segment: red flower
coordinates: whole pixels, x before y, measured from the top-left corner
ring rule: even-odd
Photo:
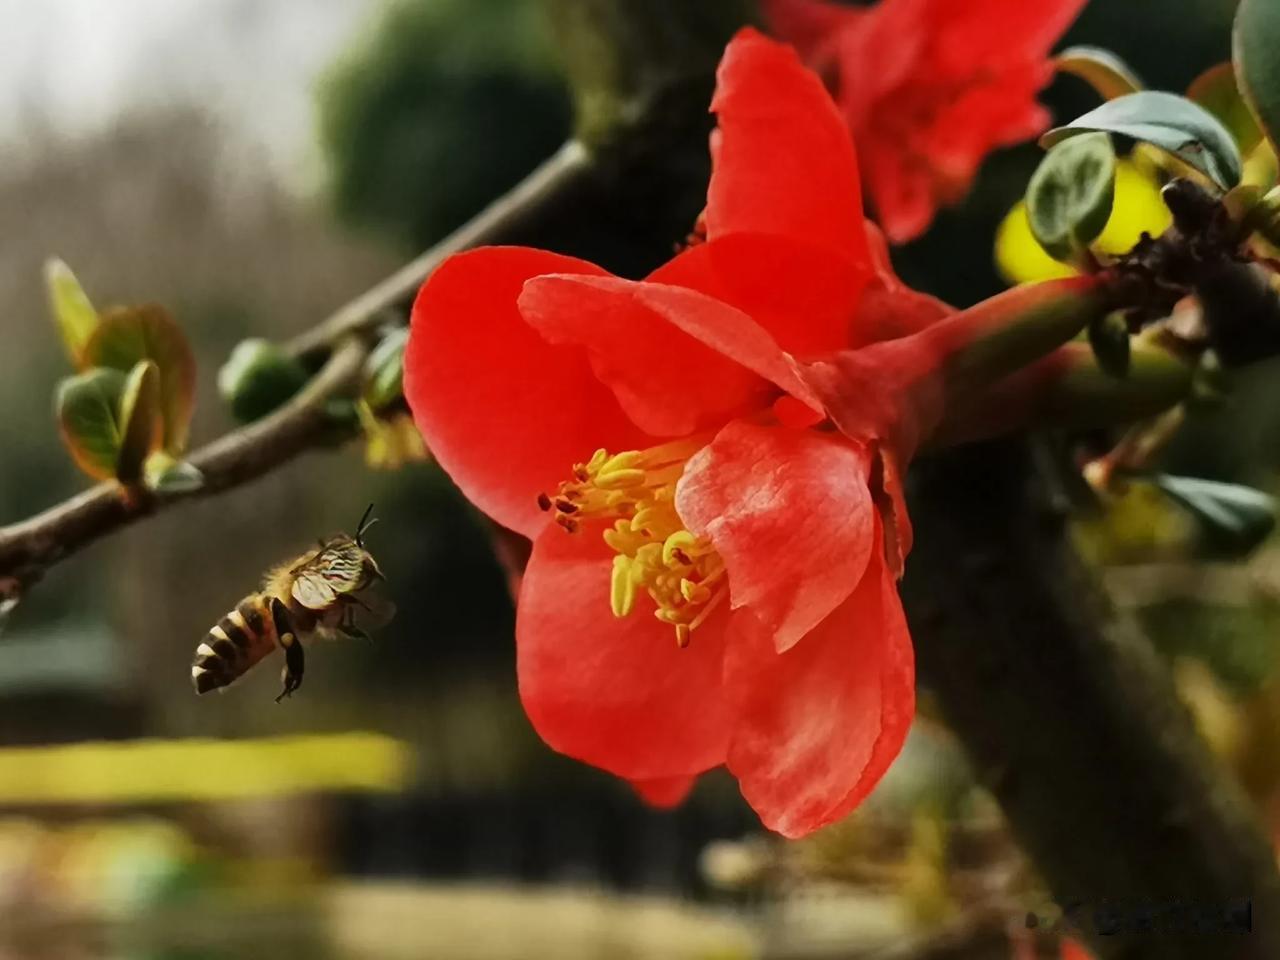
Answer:
[[[865,10],[819,0],[764,0],[764,10],[778,35],[792,44],[828,81],[855,135],[863,163],[863,172],[882,226],[894,243],[906,242],[926,231],[938,207],[955,203],[966,194],[982,160],[993,149],[1036,137],[1047,127],[1050,117],[1035,97],[1053,76],[1048,51],[1084,7],[1086,0],[884,0]]]
[[[1069,939],[1064,939],[1061,944],[1060,949],[1061,960],[1093,960],[1093,955],[1077,942]]]
[[[853,143],[831,99],[790,50],[746,29],[726,49],[713,106],[719,118],[705,220],[707,241],[682,252],[641,283],[620,279],[587,262],[527,248],[486,248],[452,257],[424,284],[414,307],[405,376],[406,395],[433,454],[471,499],[499,522],[535,541],[518,600],[518,684],[529,718],[551,747],[631,780],[652,802],[676,803],[699,772],[725,763],[767,826],[793,837],[844,816],[872,789],[900,748],[914,712],[912,650],[895,584],[911,540],[899,479],[918,443],[939,419],[946,359],[994,320],[980,309],[937,324],[946,308],[899,285],[863,224]]]

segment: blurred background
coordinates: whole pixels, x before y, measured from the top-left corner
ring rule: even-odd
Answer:
[[[615,779],[552,754],[527,726],[515,690],[511,604],[483,522],[430,462],[373,472],[356,446],[306,457],[248,488],[166,512],[59,565],[10,616],[0,643],[0,960],[201,958],[854,957],[940,931],[971,935],[969,957],[1009,956],[1008,916],[1048,902],[927,704],[903,758],[864,812],[808,841],[783,848],[765,837],[730,780],[711,774],[676,812],[651,811]],[[97,306],[155,300],[168,306],[192,340],[198,360],[196,444],[234,425],[215,388],[216,370],[245,336],[283,339],[308,327],[509,188],[570,135],[571,107],[539,0],[0,0],[0,363],[0,525],[26,517],[85,486],[60,443],[50,410],[53,384],[70,371],[48,317],[41,268],[49,255],[67,260]],[[1078,532],[1125,614],[1138,617],[1165,652],[1204,728],[1264,807],[1280,815],[1280,702],[1273,640],[1280,617],[1280,564],[1266,544],[1243,565],[1216,557],[1192,518],[1139,488],[1104,509],[1081,510]],[[400,612],[372,643],[327,644],[311,654],[304,694],[278,707],[276,669],[261,669],[224,695],[196,699],[187,679],[194,644],[273,564],[354,523],[371,500],[383,522],[369,536]],[[1230,1],[1094,0],[1066,40],[1114,48],[1154,87],[1177,90],[1229,54]],[[908,282],[962,305],[1002,288],[988,244],[1040,156],[1030,145],[993,157],[971,197],[896,259]],[[1175,472],[1275,488],[1280,456],[1280,394],[1261,370],[1226,403],[1198,413],[1167,459]],[[1081,82],[1059,78],[1047,98],[1062,119],[1095,103]]]

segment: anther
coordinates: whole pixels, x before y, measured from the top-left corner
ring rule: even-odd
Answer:
[[[551,510],[553,504],[551,498],[544,492],[538,494],[537,503],[540,509],[545,512]]]
[[[662,546],[662,560],[665,565],[670,566],[675,561],[687,566],[690,562],[687,551],[697,546],[697,537],[689,531],[682,529],[668,536]]]
[[[635,468],[624,468],[607,472],[603,471],[597,475],[594,482],[596,486],[606,490],[618,490],[636,487],[643,485],[646,479],[646,471]]]
[[[598,468],[598,472],[602,474],[614,473],[621,470],[634,468],[641,462],[642,454],[638,451],[631,450],[619,453],[605,460]]]
[[[680,587],[681,593],[685,600],[691,603],[705,603],[711,596],[711,590],[703,585],[690,580],[686,578],[682,578],[680,582]]]
[[[620,555],[614,558],[611,574],[610,601],[612,611],[615,617],[625,617],[630,613],[634,606],[636,591],[636,584],[632,575],[631,562],[628,557]]]

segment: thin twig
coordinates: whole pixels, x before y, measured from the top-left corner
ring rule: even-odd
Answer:
[[[501,241],[549,204],[553,204],[591,172],[591,155],[581,144],[571,141],[508,193],[449,236],[288,344],[297,355],[332,350],[322,369],[298,395],[268,417],[231,432],[194,452],[189,458],[205,478],[197,490],[163,495],[125,489],[115,482],[104,482],[24,521],[0,528],[0,602],[18,597],[51,566],[101,538],[151,514],[185,500],[208,497],[256,479],[302,453],[350,435],[326,415],[325,404],[351,386],[369,352],[368,335],[389,309],[403,306],[430,272],[451,254],[481,244]]]

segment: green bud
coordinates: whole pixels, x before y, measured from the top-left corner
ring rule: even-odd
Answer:
[[[365,365],[363,375],[363,398],[373,412],[379,412],[399,401],[403,395],[403,356],[408,337],[408,327],[400,327],[385,336],[370,354]]]
[[[220,394],[229,405],[234,417],[241,422],[250,422],[269,414],[293,397],[307,383],[308,375],[302,364],[275,344],[261,338],[250,338],[238,344],[218,373],[217,381]]]

